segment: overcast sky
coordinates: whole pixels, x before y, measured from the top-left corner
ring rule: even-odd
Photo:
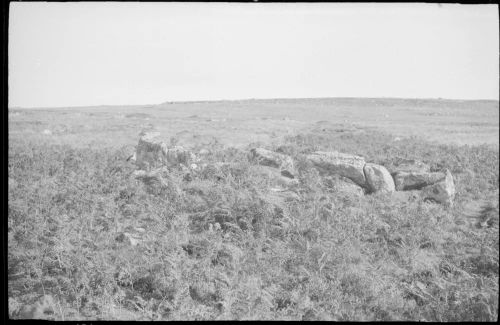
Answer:
[[[499,36],[498,5],[414,4],[306,4],[292,3],[288,4],[172,3],[138,3],[100,2],[48,3],[10,2],[9,35],[9,106],[33,107],[97,105],[110,104],[154,104],[166,101],[257,98],[332,97],[398,97],[419,98],[498,99],[499,77]]]

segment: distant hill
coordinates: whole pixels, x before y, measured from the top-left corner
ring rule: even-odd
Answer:
[[[194,101],[167,101],[158,105],[185,104],[206,104],[227,103],[246,104],[244,103],[263,104],[305,104],[310,103],[319,104],[358,105],[362,103],[371,104],[369,105],[377,104],[385,106],[404,105],[408,105],[417,106],[421,105],[432,106],[439,106],[479,104],[491,105],[498,104],[499,100],[486,100],[488,99],[474,100],[446,99],[440,98],[435,99],[429,98],[421,99],[423,98],[375,98],[341,97],[327,97],[323,98],[283,98],[259,99],[218,100]]]
[[[95,108],[104,109],[108,108],[111,109],[119,107],[121,108],[140,109],[146,109],[161,106],[177,104],[219,104],[223,103],[236,104],[307,104],[309,103],[327,105],[359,105],[361,104],[386,106],[405,105],[418,106],[422,105],[439,107],[453,105],[459,107],[463,105],[477,104],[482,105],[499,105],[499,101],[483,99],[479,100],[470,100],[450,99],[436,98],[438,99],[427,98],[423,99],[419,98],[383,98],[341,97],[325,97],[323,98],[279,98],[257,99],[253,98],[247,99],[223,100],[205,100],[183,101],[168,101],[158,104],[128,105],[106,105],[84,106],[37,107],[21,107],[17,106],[9,107],[8,110],[19,109],[36,109],[45,110],[74,108],[81,109],[91,109]]]

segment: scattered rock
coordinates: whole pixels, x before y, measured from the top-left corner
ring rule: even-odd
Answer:
[[[135,234],[131,234],[127,232],[122,232],[124,233],[121,233],[114,239],[118,242],[126,244],[133,246],[136,246],[141,243],[141,237]]]
[[[148,171],[152,169],[160,167],[164,165],[167,161],[167,155],[168,149],[165,143],[159,138],[160,132],[145,132],[141,137],[138,144],[136,152],[136,164],[138,168]]]
[[[449,206],[453,206],[453,200],[456,192],[452,174],[447,168],[445,174],[445,178],[432,185],[424,187],[421,192],[421,195],[424,200],[432,200]]]
[[[251,151],[252,156],[257,159],[260,165],[267,166],[279,169],[282,175],[289,178],[295,178],[296,171],[295,171],[293,159],[286,155],[281,154],[262,148],[252,148]]]
[[[363,169],[365,162],[364,158],[358,156],[336,152],[337,151],[330,152],[318,151],[307,156],[307,159],[322,173],[331,175],[336,174],[350,179],[360,186],[366,186],[366,180]]]
[[[394,181],[388,170],[383,166],[371,163],[367,163],[364,167],[364,171],[366,179],[369,189],[373,192],[384,192],[389,193],[395,191],[395,186]]]
[[[401,172],[396,172],[393,176],[394,179],[395,189],[399,191],[408,190],[417,190],[432,184],[439,182],[445,178],[446,174],[442,172],[409,172],[399,171]]]

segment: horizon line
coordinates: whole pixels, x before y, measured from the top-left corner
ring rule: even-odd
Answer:
[[[152,107],[167,104],[199,103],[228,102],[255,101],[282,100],[307,100],[342,99],[381,100],[422,100],[445,101],[493,101],[499,102],[499,99],[486,98],[480,99],[466,99],[435,97],[360,97],[271,97],[267,98],[252,98],[230,99],[208,99],[186,100],[168,100],[160,103],[152,104],[104,104],[86,105],[64,106],[8,106],[8,109],[46,109],[51,108],[55,109],[68,108],[79,108],[100,107],[107,106],[111,107],[124,106],[148,106]]]

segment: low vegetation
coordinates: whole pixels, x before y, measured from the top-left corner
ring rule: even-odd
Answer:
[[[499,150],[486,146],[462,146],[440,145],[413,138],[396,141],[389,135],[372,131],[352,133],[325,129],[308,134],[289,137],[266,148],[291,155],[297,161],[300,183],[293,189],[297,197],[285,198],[269,191],[270,184],[246,151],[224,148],[216,144],[208,148],[207,162],[227,162],[224,168],[209,168],[192,174],[173,170],[163,183],[141,181],[130,176],[136,167],[126,160],[130,152],[125,149],[81,149],[16,138],[9,141],[8,237],[9,314],[11,318],[37,317],[60,320],[132,319],[139,320],[204,320],[213,319],[379,321],[495,321],[498,317],[499,235],[498,224]],[[398,157],[422,160],[436,170],[448,168],[453,174],[457,191],[453,208],[412,198],[400,199],[391,194],[377,194],[360,197],[336,192],[330,180],[320,177],[314,169],[307,168],[302,154],[331,149],[362,156],[368,161],[388,166]],[[467,204],[474,201],[491,202],[473,219],[463,213]],[[123,233],[140,232],[140,242],[136,245],[124,239]]]

